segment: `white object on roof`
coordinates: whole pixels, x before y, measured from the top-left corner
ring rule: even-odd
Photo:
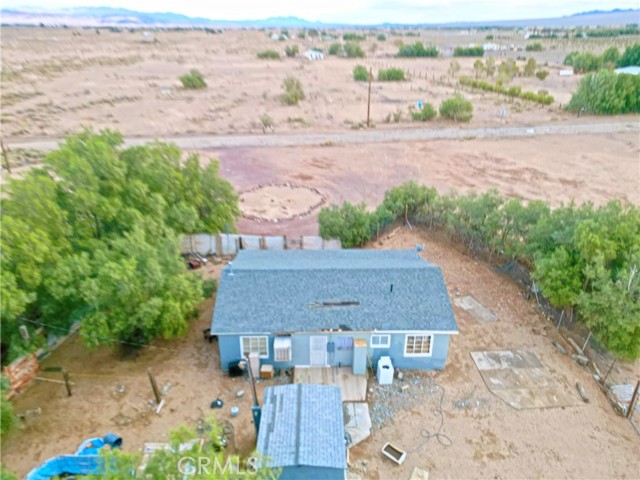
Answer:
[[[308,50],[304,52],[303,56],[308,59],[311,60],[319,60],[324,58],[324,56],[322,52],[315,50]]]
[[[624,73],[622,74],[639,75],[640,75],[640,66],[627,66],[625,67],[617,68],[613,71],[618,74]]]

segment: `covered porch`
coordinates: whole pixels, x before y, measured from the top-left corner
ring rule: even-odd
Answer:
[[[340,387],[343,402],[365,402],[367,393],[367,375],[355,375],[352,371],[352,367],[294,367],[294,383],[330,385]]]

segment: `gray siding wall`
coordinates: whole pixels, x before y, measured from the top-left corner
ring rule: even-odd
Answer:
[[[339,345],[338,337],[344,337],[363,338],[367,340],[369,359],[375,369],[380,356],[390,356],[394,367],[402,369],[444,370],[448,351],[449,341],[449,334],[433,334],[431,356],[419,357],[409,357],[404,355],[405,333],[395,333],[391,334],[390,348],[371,348],[371,334],[367,333],[351,332],[330,333],[322,332],[320,333],[302,333],[292,335],[292,362],[275,362],[273,346],[275,335],[268,335],[269,353],[269,358],[260,360],[264,364],[272,364],[277,368],[290,368],[297,365],[302,366],[310,366],[310,337],[315,336],[326,336],[327,340]],[[219,346],[221,366],[224,371],[228,371],[228,363],[241,358],[240,335],[219,335]],[[327,355],[327,365],[332,366],[347,366],[352,365],[353,357],[353,348],[347,349],[336,348],[333,356]]]

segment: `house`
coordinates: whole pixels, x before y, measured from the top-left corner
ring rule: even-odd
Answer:
[[[347,463],[343,411],[340,388],[333,386],[306,384],[289,384],[265,388],[257,445],[257,450],[262,456],[267,458],[269,467],[282,468],[280,480],[304,480],[308,479],[343,480],[346,476]]]
[[[450,336],[459,333],[440,267],[424,261],[415,250],[241,250],[235,259],[222,270],[210,334],[218,336],[219,353],[222,369],[226,371],[230,364],[252,354],[260,356],[260,363],[280,368],[307,366],[353,366],[354,374],[364,374],[367,366],[375,367],[380,356],[390,356],[394,367],[405,369],[443,369],[446,361]]]
[[[317,50],[308,50],[303,53],[304,57],[310,60],[320,60],[324,58],[324,57],[323,53]]]

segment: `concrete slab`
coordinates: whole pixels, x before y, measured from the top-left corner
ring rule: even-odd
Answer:
[[[415,467],[409,479],[410,480],[428,480],[429,476],[429,472],[425,470]]]
[[[360,403],[346,402],[343,404],[345,423],[345,431],[351,436],[351,443],[347,448],[351,448],[364,440],[370,436],[372,424],[369,411],[369,407],[367,403]]]
[[[550,373],[540,362],[534,353],[527,351],[506,351],[471,352],[472,357],[488,389],[506,403],[516,409],[558,407],[583,405],[573,390],[568,386],[553,378]]]
[[[459,297],[454,300],[454,303],[461,308],[469,313],[477,322],[482,324],[494,321],[496,320],[496,315],[487,309],[471,296],[465,296],[463,297]]]

